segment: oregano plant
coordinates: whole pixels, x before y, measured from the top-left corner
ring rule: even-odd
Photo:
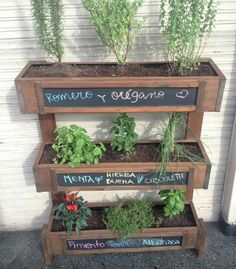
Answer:
[[[154,226],[159,226],[159,222],[155,218],[153,214],[152,204],[150,201],[142,199],[143,200],[139,200],[130,202],[126,205],[124,200],[119,201],[117,205],[113,207],[105,209],[104,222],[108,228],[117,233],[123,238],[131,237],[134,234],[138,232],[143,230],[144,228],[148,228]]]
[[[169,62],[170,70],[172,74],[183,75],[189,74],[198,67],[200,57],[205,45],[207,39],[212,32],[214,26],[215,16],[217,10],[213,0],[161,0],[161,4],[159,21],[164,45],[164,59]]]
[[[110,133],[114,136],[111,143],[112,150],[116,150],[128,155],[132,153],[134,150],[134,146],[137,142],[139,138],[139,137],[137,133],[135,133],[135,128],[136,126],[135,121],[133,117],[129,117],[126,113],[122,113],[115,121],[112,126],[110,130]]]
[[[89,13],[91,22],[95,25],[95,28],[100,38],[105,45],[109,48],[110,52],[114,53],[119,64],[123,66],[126,61],[127,57],[135,36],[138,34],[144,22],[145,18],[139,20],[134,18],[138,10],[142,5],[144,0],[82,0],[83,5]]]
[[[63,29],[63,19],[62,19],[64,12],[62,0],[31,0],[32,9],[32,13],[34,21],[36,33],[40,45],[42,49],[48,56],[48,57],[53,59],[58,61],[57,62],[61,63],[64,52],[64,48],[62,43]]]
[[[89,165],[89,164],[98,163],[102,156],[105,150],[105,146],[101,143],[97,145],[93,143],[91,137],[87,133],[85,129],[80,127],[73,123],[70,127],[63,127],[55,129],[56,137],[56,143],[52,145],[53,148],[56,152],[56,157],[53,162],[62,164],[66,163],[71,167],[75,167],[81,163],[85,163]]]

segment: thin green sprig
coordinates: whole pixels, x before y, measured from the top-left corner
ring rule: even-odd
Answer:
[[[188,128],[188,126],[186,125],[184,116],[180,113],[172,112],[169,118],[168,124],[164,132],[163,139],[161,140],[159,150],[160,148],[160,156],[158,160],[160,161],[160,165],[157,169],[158,174],[159,172],[159,177],[162,177],[166,175],[167,168],[169,163],[171,159],[171,156],[176,157],[177,161],[178,161],[182,158],[186,159],[190,162],[194,163],[199,162],[205,162],[207,161],[203,158],[191,152],[182,145],[175,141],[176,130],[178,126],[182,125],[186,128]]]
[[[63,23],[63,19],[62,19],[64,12],[62,0],[31,0],[32,12],[33,17],[34,21],[36,34],[38,38],[39,43],[43,51],[47,54],[49,58],[56,59],[60,64],[64,54],[64,48],[62,42],[63,30],[64,28]]]

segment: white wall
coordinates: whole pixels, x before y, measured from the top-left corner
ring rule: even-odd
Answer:
[[[226,171],[225,183],[223,195],[222,199],[221,212],[222,216],[227,223],[231,225],[236,225],[236,161],[235,163],[236,157],[236,116],[235,118],[234,125],[231,139],[229,155],[229,159]]]
[[[14,84],[15,77],[29,60],[44,59],[35,39],[30,10],[30,0],[0,0],[0,7],[0,146],[0,185],[1,189],[0,202],[0,230],[38,228],[47,222],[50,206],[48,193],[37,193],[35,189],[32,168],[33,162],[39,147],[40,138],[37,115],[26,115],[20,114]],[[221,0],[219,7],[215,31],[205,50],[204,55],[211,56],[223,71],[227,78],[226,86],[221,113],[206,113],[204,120],[203,133],[202,138],[213,164],[209,188],[208,190],[195,190],[194,199],[199,215],[206,220],[217,220],[218,216],[223,186],[236,100],[236,66],[235,45],[236,23],[236,4],[234,0]],[[65,0],[66,11],[65,16],[65,60],[72,61],[80,61],[111,60],[114,58],[107,54],[89,21],[86,13],[79,0]],[[161,48],[160,36],[157,24],[158,20],[159,1],[146,0],[140,14],[150,15],[147,23],[135,44],[129,56],[129,60],[156,60],[161,58],[160,48]],[[139,122],[139,128],[149,117],[154,121],[155,115],[146,114]],[[88,128],[92,133],[97,123],[91,122]],[[93,198],[104,197],[102,193],[94,193]],[[113,198],[113,195],[108,195],[107,198]]]

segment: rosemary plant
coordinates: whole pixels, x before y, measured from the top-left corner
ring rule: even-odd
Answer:
[[[63,7],[62,0],[31,0],[32,9],[32,13],[34,21],[36,33],[37,37],[38,37],[39,43],[42,49],[48,56],[48,57],[53,59],[58,61],[57,62],[61,63],[64,52],[64,48],[62,44],[63,24],[62,15],[63,17]]]
[[[174,0],[176,1],[168,0],[161,0],[161,4],[159,21],[163,39],[164,47],[164,57],[166,61],[170,62],[169,66],[171,74],[185,75],[190,73],[198,67],[200,57],[205,45],[207,39],[213,31],[216,12],[216,5],[214,4],[214,0]]]
[[[82,0],[83,5],[90,14],[90,18],[102,42],[109,48],[110,52],[114,53],[117,59],[119,65],[124,65],[126,61],[128,53],[131,47],[134,38],[140,30],[140,29],[144,22],[144,18],[140,20],[134,19],[134,17],[139,9],[142,5],[144,0]]]

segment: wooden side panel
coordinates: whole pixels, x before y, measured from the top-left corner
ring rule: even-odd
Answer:
[[[37,192],[49,192],[53,191],[52,185],[53,187],[53,185],[51,177],[50,169],[49,169],[45,167],[37,167],[33,169],[35,170],[34,171],[35,181]]]
[[[220,85],[219,85],[217,97],[215,111],[218,112],[220,111],[221,107],[221,105],[223,97],[224,90],[226,81],[226,77],[225,76],[219,68],[211,58],[207,60],[209,60],[209,62],[214,69],[220,79]]]
[[[39,119],[40,127],[42,139],[44,143],[46,143],[51,144],[55,142],[55,135],[54,130],[55,132],[56,126],[55,115],[53,114],[46,114],[44,115],[40,114],[38,115]]]
[[[198,234],[196,250],[198,257],[200,260],[203,257],[205,248],[205,244],[207,232],[206,229],[203,219],[199,219],[199,225]]]
[[[196,138],[200,139],[202,128],[203,118],[204,114],[203,112],[195,111],[196,112],[192,112],[188,113],[187,123],[186,138],[187,139],[196,139]]]
[[[20,78],[15,80],[15,84],[17,92],[20,108],[21,112],[24,113],[38,113],[39,111],[36,93],[35,90],[34,81],[32,80],[25,80]]]

